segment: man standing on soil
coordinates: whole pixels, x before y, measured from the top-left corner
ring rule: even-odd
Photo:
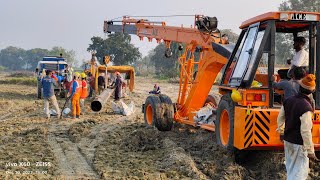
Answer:
[[[100,95],[103,90],[104,92],[105,86],[105,79],[104,74],[101,73],[98,78],[98,92]]]
[[[72,117],[73,119],[78,118],[80,118],[80,111],[81,113],[80,106],[80,97],[82,89],[82,82],[80,80],[80,73],[76,72],[74,74],[74,79],[71,86],[70,91],[70,97],[72,100]]]
[[[123,81],[119,72],[114,73],[116,74],[115,87],[115,95],[114,99],[117,100],[119,100],[121,97],[122,87],[122,83]]]
[[[90,71],[88,74],[89,91],[89,96],[87,97],[93,97],[94,95],[93,96],[95,84],[95,80],[92,74],[91,73]]]
[[[314,145],[312,141],[312,132],[311,132],[313,124],[312,119],[313,114],[313,110],[309,96],[315,89],[315,77],[313,74],[309,74],[301,80],[298,94],[290,97],[284,101],[283,105],[279,113],[277,121],[278,125],[277,132],[282,133],[284,124],[284,146],[285,156],[287,175],[287,179],[291,180],[296,179],[307,179],[309,170],[309,158],[317,160],[314,149]]]
[[[81,77],[82,81],[81,80],[82,85],[82,89],[80,97],[80,104],[81,110],[81,114],[84,115],[85,109],[85,100],[88,96],[88,87],[86,79],[86,75],[85,73],[81,73]]]
[[[54,93],[54,87],[52,86],[56,86],[58,85],[56,80],[52,78],[53,74],[51,70],[47,70],[46,72],[46,76],[41,81],[43,89],[44,105],[45,113],[48,119],[50,119],[49,103],[50,101],[53,105],[56,111],[59,120],[60,116],[60,110],[57,102],[56,97]]]

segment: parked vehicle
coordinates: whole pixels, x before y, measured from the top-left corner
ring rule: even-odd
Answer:
[[[73,72],[66,72],[66,70],[68,66],[67,61],[66,63],[65,58],[61,57],[51,56],[46,56],[48,57],[43,57],[42,61],[39,61],[36,69],[37,77],[37,96],[40,100],[42,97],[42,92],[41,79],[46,75],[44,71],[49,70],[54,71],[54,75],[57,77],[58,81],[58,85],[54,90],[56,94],[63,98],[65,97],[65,91],[63,88],[63,81],[66,76]]]

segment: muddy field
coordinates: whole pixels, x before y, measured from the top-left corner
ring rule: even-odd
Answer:
[[[155,80],[143,78],[137,78],[135,91],[123,100],[127,103],[133,101],[135,105],[135,113],[129,117],[115,114],[111,111],[111,102],[109,101],[101,112],[97,113],[91,112],[87,103],[87,113],[78,120],[74,121],[69,118],[59,120],[53,117],[50,121],[45,118],[43,110],[43,101],[36,99],[36,87],[31,86],[8,84],[0,84],[0,179],[125,179],[285,179],[284,154],[280,151],[256,151],[239,155],[236,163],[234,155],[216,144],[214,133],[196,128],[175,123],[172,132],[161,132],[154,129],[145,127],[141,107],[153,86]],[[172,84],[164,82],[158,82],[164,93],[176,101],[178,89],[178,84]],[[319,171],[320,165],[312,164],[310,179],[320,179]],[[65,101],[59,100],[60,108]]]

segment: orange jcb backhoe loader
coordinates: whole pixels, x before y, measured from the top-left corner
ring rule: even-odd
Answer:
[[[155,126],[161,131],[166,131],[171,129],[174,121],[199,127],[215,132],[218,143],[227,149],[283,149],[283,143],[280,139],[280,134],[276,132],[277,124],[277,116],[281,106],[281,102],[277,103],[274,100],[275,94],[272,85],[272,80],[278,60],[276,56],[276,39],[283,34],[289,35],[291,39],[301,34],[309,37],[309,73],[313,73],[320,78],[320,63],[320,50],[320,28],[320,14],[309,12],[269,12],[244,21],[240,27],[241,33],[235,46],[228,44],[226,36],[221,35],[217,28],[217,22],[216,18],[201,16],[195,16],[195,26],[190,28],[167,26],[165,22],[152,22],[142,19],[132,19],[126,16],[120,21],[104,21],[104,33],[119,32],[138,35],[141,40],[145,37],[150,41],[155,38],[157,42],[163,41],[169,49],[171,41],[187,44],[185,53],[178,59],[180,64],[180,87],[177,102],[173,104],[169,97],[165,95],[151,95],[146,99],[144,107],[144,116],[147,126]],[[320,82],[318,79],[314,96],[316,104],[316,109],[313,120],[312,135],[316,150],[320,150]],[[198,125],[194,118],[196,112],[204,106],[206,101],[215,104],[214,111],[216,115],[214,123],[210,123]],[[208,95],[218,74],[222,70],[223,74],[218,86],[219,92],[222,96],[219,101]],[[236,89],[239,93],[238,102],[232,100],[231,95]],[[195,63],[194,54],[196,49],[201,51],[199,61]],[[199,69],[197,75],[193,76],[195,68]],[[252,86],[254,82],[258,82],[259,86]],[[168,50],[165,55],[171,55]]]

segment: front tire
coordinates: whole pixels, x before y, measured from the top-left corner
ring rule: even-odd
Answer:
[[[224,95],[223,95],[219,103],[217,111],[216,130],[216,137],[218,144],[229,150],[234,150],[234,112],[235,104],[232,100],[230,94],[226,94]]]

